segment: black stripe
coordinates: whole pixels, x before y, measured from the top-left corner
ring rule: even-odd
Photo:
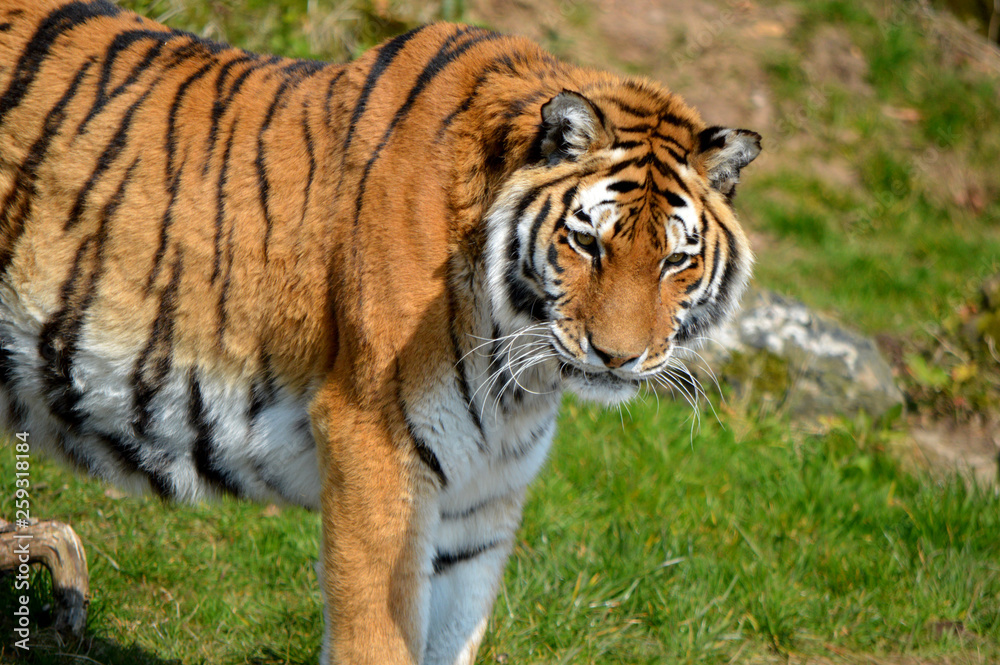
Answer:
[[[622,141],[620,140],[615,142],[613,147],[617,149],[627,150],[631,150],[642,147],[648,147],[649,145],[648,141],[642,140],[636,140]]]
[[[535,264],[536,245],[539,232],[543,224],[548,218],[551,211],[551,195],[548,195],[532,223],[530,230],[528,246],[525,258],[524,265],[532,274],[537,280],[541,280],[541,276]]]
[[[139,450],[139,446],[133,441],[127,440],[120,436],[106,433],[97,436],[98,440],[108,449],[114,454],[126,472],[134,474],[140,473],[142,469],[142,460]]]
[[[455,552],[437,552],[433,560],[433,575],[439,575],[445,572],[454,566],[471,560],[499,546],[504,541],[495,541],[488,543],[475,546]]]
[[[83,418],[76,408],[83,395],[71,377],[74,358],[78,349],[80,332],[87,312],[95,299],[99,282],[104,272],[104,250],[107,243],[109,223],[123,200],[125,189],[140,160],[136,159],[128,169],[115,192],[106,203],[103,209],[97,231],[83,242],[75,257],[70,273],[60,292],[60,308],[55,316],[44,325],[40,334],[39,351],[47,363],[42,372],[51,412],[74,430],[83,424]],[[93,244],[93,264],[86,285],[81,292],[76,285],[81,276],[81,265]]]
[[[720,261],[720,241],[719,236],[716,236],[713,246],[712,265],[705,292],[701,296],[696,304],[700,305],[707,301],[711,296],[711,288],[716,276]],[[703,214],[703,235],[707,229],[704,225],[704,211]]]
[[[561,274],[565,272],[565,268],[561,267],[558,262],[558,250],[554,244],[549,246],[547,260],[557,274]],[[562,283],[558,280],[556,280],[556,285]]]
[[[77,128],[77,135],[84,133],[89,124],[105,107],[109,103],[126,91],[151,64],[161,52],[166,42],[174,36],[170,34],[158,31],[140,30],[118,34],[105,52],[101,75],[97,85],[95,100],[90,110]],[[111,91],[108,90],[118,55],[139,40],[155,40],[154,45],[147,51],[143,59],[134,66],[124,81]]]
[[[168,187],[168,194],[169,198],[167,207],[160,222],[160,233],[159,242],[155,253],[152,267],[145,286],[145,294],[148,295],[151,291],[159,274],[169,241],[169,231],[173,221],[173,207],[179,191],[179,185],[183,172],[183,163],[178,172],[169,178]]]
[[[66,108],[78,93],[81,82],[94,63],[92,59],[80,68],[67,90],[46,116],[41,134],[32,145],[23,163],[19,166],[14,187],[3,202],[0,217],[0,228],[7,243],[0,254],[0,274],[6,272],[15,250],[17,242],[23,232],[25,222],[29,215],[30,208],[36,194],[37,170],[44,161],[53,140],[60,130],[67,117]]]
[[[403,396],[403,390],[402,379],[397,361],[395,372],[396,391],[396,398],[399,405],[414,449],[422,463],[432,471],[440,482],[440,489],[446,488],[449,482],[437,456],[427,443],[417,435],[407,412],[407,406]]]
[[[470,48],[480,42],[499,38],[499,34],[483,31],[461,44],[455,46],[456,41],[474,29],[463,28],[458,30],[441,44],[438,51],[418,76],[405,101],[395,114],[392,120],[384,132],[380,142],[368,160],[358,184],[355,206],[355,226],[359,223],[368,178],[383,149],[387,144],[399,123],[406,118],[419,95],[449,64]]]
[[[704,256],[701,256],[703,268],[699,277],[688,285],[685,289],[685,295],[689,295],[700,287],[706,276],[704,268]],[[690,303],[682,302],[682,307],[688,308],[691,306]]]
[[[503,54],[487,64],[477,77],[470,92],[454,111],[448,114],[441,123],[436,136],[436,143],[442,139],[447,130],[457,117],[468,110],[478,96],[480,90],[492,74],[500,73],[504,71],[513,76],[517,76],[517,70],[513,61],[508,54]]]
[[[521,256],[519,240],[517,230],[521,219],[526,211],[537,199],[546,190],[568,179],[575,177],[584,177],[590,173],[583,174],[567,174],[541,184],[525,192],[520,199],[512,217],[512,226],[507,248],[507,260],[514,265],[519,265],[519,260]],[[567,207],[566,198],[575,194],[577,188],[575,186],[564,194],[564,207]]]
[[[442,521],[457,521],[467,519],[486,508],[500,501],[507,499],[509,495],[502,495],[498,496],[493,496],[471,505],[464,509],[452,512],[442,511],[440,517]]]
[[[36,78],[43,61],[48,58],[54,42],[64,33],[94,18],[105,16],[116,16],[121,12],[120,8],[105,2],[95,3],[72,2],[56,9],[45,18],[22,52],[7,89],[0,98],[0,124],[4,123],[8,114],[22,102],[29,88]]]
[[[692,127],[691,123],[686,119],[682,118],[671,112],[661,109],[657,114],[661,122],[666,122],[669,124],[685,128],[690,131]],[[687,149],[677,144],[681,149],[687,151]],[[669,139],[669,137],[664,137],[665,139]]]
[[[267,354],[262,350],[260,356],[260,372],[251,385],[249,396],[249,404],[247,416],[252,425],[262,411],[276,404],[278,387],[270,365],[270,360]]]
[[[264,135],[270,126],[279,103],[291,85],[290,81],[286,80],[281,83],[272,100],[262,124],[257,133],[257,150],[254,162],[257,178],[259,200],[264,220],[265,228],[263,243],[263,257],[265,264],[268,260],[269,243],[274,223],[269,206],[270,186],[264,161],[265,148],[264,143]]]
[[[335,76],[332,77],[328,85],[324,101],[324,120],[328,123],[330,123],[332,116],[332,101],[336,85],[341,79],[347,70],[347,67],[342,67]]]
[[[627,216],[621,215],[615,223],[613,230],[613,237],[617,237],[621,235],[625,230],[631,230],[629,226],[631,220]]]
[[[225,331],[228,324],[228,317],[227,308],[228,294],[231,287],[232,279],[232,264],[234,249],[234,236],[236,224],[233,221],[230,225],[227,237],[227,255],[228,259],[225,278],[220,289],[217,305],[218,322],[217,323],[217,342],[220,349],[224,348],[225,336]]]
[[[113,138],[107,145],[98,159],[97,165],[82,188],[77,194],[76,200],[64,225],[64,230],[69,231],[80,221],[88,196],[98,181],[111,167],[124,150],[127,144],[128,133],[135,113],[148,97],[153,89],[151,85],[127,110]]]
[[[302,78],[292,79],[285,78],[279,86],[269,106],[262,124],[257,133],[257,153],[254,161],[258,182],[259,198],[265,222],[265,231],[263,242],[264,262],[268,261],[269,243],[274,223],[269,204],[270,194],[270,188],[265,161],[265,152],[264,135],[270,127],[276,112],[286,94],[294,89],[302,82]],[[283,74],[290,75],[304,70],[307,75],[313,72],[315,63],[311,61],[297,61],[283,68]]]
[[[419,437],[410,429],[410,435],[412,439],[414,447],[420,459],[437,477],[440,483],[442,489],[448,486],[447,478],[434,451]],[[407,422],[408,429],[410,427],[409,421]]]
[[[465,360],[468,356],[464,353],[455,329],[456,320],[454,301],[454,291],[449,289],[448,301],[449,305],[449,334],[455,360],[453,366],[461,396],[468,412],[479,433],[479,437],[477,441],[477,447],[482,451],[486,451],[485,433],[479,412],[472,402],[472,394],[465,371],[466,365]]]
[[[182,258],[179,249],[173,264],[170,281],[161,294],[158,312],[152,325],[149,340],[137,359],[133,368],[131,379],[133,387],[133,409],[132,426],[138,436],[144,436],[152,418],[151,402],[163,387],[172,364],[173,339],[176,311],[182,266]]]
[[[0,336],[0,387],[9,391],[15,379],[15,370],[16,364],[13,353],[11,350],[12,343],[12,339],[6,336]],[[8,392],[8,397],[13,401],[13,393]]]
[[[258,57],[251,54],[244,54],[225,63],[220,69],[216,82],[216,98],[213,102],[206,153],[207,157],[202,170],[203,175],[207,175],[211,165],[211,156],[214,151],[221,119],[232,103],[234,98],[249,76],[255,72],[280,60],[276,55],[264,61],[259,61]],[[241,72],[232,85],[225,99],[222,99],[223,88],[230,69],[237,65],[252,61],[254,64]]]
[[[83,422],[73,408],[80,397],[71,392],[73,387],[69,377],[70,368],[67,362],[66,347],[69,346],[70,356],[75,350],[76,339],[67,334],[74,326],[71,316],[74,299],[79,289],[78,283],[82,278],[82,265],[96,239],[93,235],[83,241],[77,251],[67,277],[60,289],[60,309],[43,327],[39,335],[39,345],[38,352],[46,363],[42,370],[42,378],[51,411],[62,421],[76,428]]]
[[[608,100],[624,112],[639,117],[650,117],[655,115],[655,111],[653,111],[632,106],[626,102],[613,97],[609,97]]]
[[[543,90],[537,90],[524,97],[516,100],[510,103],[504,112],[503,117],[507,121],[511,121],[521,115],[530,106],[548,98],[551,93]],[[600,110],[594,105],[595,111],[600,115]],[[510,122],[505,126],[510,128]],[[506,131],[502,133],[506,136]]]
[[[181,105],[188,90],[192,85],[204,77],[219,64],[215,61],[209,61],[185,79],[177,88],[168,114],[168,127],[165,144],[167,151],[167,168],[168,178],[172,178],[176,174],[175,163],[175,157],[177,150],[176,132],[177,120]]]
[[[720,281],[718,292],[716,300],[719,302],[724,302],[729,299],[734,275],[737,267],[737,246],[735,235],[724,225],[716,218],[716,223],[727,238],[727,247],[726,268]]]
[[[608,171],[607,176],[611,177],[629,168],[640,168],[649,162],[644,155],[643,157],[636,157],[617,162]]]
[[[510,299],[512,307],[517,311],[536,321],[544,320],[544,301],[520,278],[519,263],[509,263],[507,273],[507,281],[510,292]]]
[[[242,495],[241,487],[231,478],[229,474],[214,458],[213,442],[216,428],[209,421],[201,392],[201,388],[195,368],[192,368],[189,375],[189,392],[188,419],[195,432],[192,454],[197,472],[205,481],[222,491],[238,497]]]
[[[640,188],[643,185],[635,181],[623,180],[621,181],[617,181],[608,186],[608,189],[612,191],[624,194]]]
[[[687,162],[686,157],[675,150],[671,147],[663,144],[660,148],[665,151],[677,162],[681,164],[686,164]]]
[[[666,199],[669,205],[674,209],[686,207],[687,203],[684,199],[675,193],[669,190],[663,190],[662,194]]]
[[[690,151],[689,147],[684,145],[674,138],[663,134],[657,131],[652,134],[653,137],[659,140],[672,144],[680,151],[683,156],[685,162]],[[690,125],[686,124],[684,126],[690,129]]]
[[[691,199],[695,198],[692,194],[689,188],[680,177],[672,168],[650,154],[644,159],[646,164],[651,164],[660,175],[671,180]]]
[[[526,440],[521,440],[509,445],[505,442],[501,447],[501,461],[506,463],[515,462],[521,459],[530,453],[538,444],[541,438],[547,434],[551,433],[552,424],[546,424],[537,430],[530,432]]]
[[[304,188],[304,196],[301,216],[299,226],[300,230],[304,228],[311,197],[311,192],[313,185],[317,167],[315,155],[315,142],[309,124],[309,103],[307,99],[303,104],[302,109],[302,113],[301,126],[303,133],[309,165],[307,179]]]
[[[422,26],[394,38],[380,48],[375,62],[369,71],[364,85],[356,103],[350,121],[342,149],[345,157],[350,147],[358,124],[367,107],[367,102],[379,79],[397,56],[407,42],[421,32],[426,26]]]
[[[647,134],[656,128],[654,125],[646,123],[640,123],[640,124],[628,126],[621,126],[615,127],[615,131],[621,133],[643,133]]]
[[[217,63],[213,61],[202,66],[186,79],[178,87],[171,105],[168,117],[168,126],[165,143],[167,152],[166,171],[168,197],[168,203],[160,222],[160,236],[152,267],[145,288],[146,294],[150,292],[159,274],[166,252],[169,239],[169,231],[173,221],[173,209],[178,195],[180,181],[183,170],[183,165],[178,169],[175,164],[177,147],[176,137],[177,117],[183,100],[190,86],[205,76]]]
[[[115,434],[105,432],[96,435],[99,441],[114,454],[127,472],[145,475],[155,493],[163,499],[171,499],[174,495],[174,489],[170,476],[143,458],[140,451],[143,445],[138,441]],[[161,461],[168,462],[172,460],[163,455]]]
[[[214,250],[213,270],[209,281],[214,285],[221,273],[222,239],[225,218],[226,204],[225,188],[228,182],[228,174],[229,164],[236,133],[236,126],[239,120],[238,115],[233,121],[227,138],[217,183],[216,201],[215,231],[213,244]]]

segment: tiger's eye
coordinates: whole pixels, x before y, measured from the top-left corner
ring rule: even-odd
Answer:
[[[587,248],[591,247],[595,243],[596,239],[593,235],[578,231],[574,231],[573,236],[576,243],[582,247]]]
[[[678,252],[670,255],[665,259],[665,263],[672,265],[677,265],[686,261],[687,255],[683,253]]]

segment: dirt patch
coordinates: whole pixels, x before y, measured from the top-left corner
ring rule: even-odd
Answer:
[[[949,473],[956,472],[983,487],[1000,485],[1000,423],[991,422],[958,423],[936,422],[918,418],[913,418],[909,430],[913,443],[912,452],[921,466],[937,473]]]
[[[863,54],[843,29],[830,25],[826,25],[819,28],[811,38],[809,45],[804,54],[802,66],[809,81],[814,84],[821,85],[833,82],[839,85],[851,93],[866,96],[873,94],[873,90],[868,81],[869,70],[867,62]]]
[[[679,93],[711,123],[765,128],[774,120],[765,75],[757,55],[768,50],[787,49],[787,32],[795,17],[789,10],[758,7],[755,3],[711,0],[694,4],[680,0],[567,0],[540,8],[522,0],[478,0],[469,7],[469,16],[503,30],[534,38],[564,57],[583,65],[642,74],[657,80]]]
[[[949,624],[943,628],[952,632],[964,645],[964,651],[940,657],[921,657],[909,655],[860,653],[829,643],[815,645],[817,654],[804,654],[796,653],[757,655],[745,658],[730,660],[745,665],[983,665],[995,665],[995,660],[975,649],[981,643],[981,638],[965,630],[961,623],[943,622]],[[938,627],[930,625],[927,630],[936,631]]]

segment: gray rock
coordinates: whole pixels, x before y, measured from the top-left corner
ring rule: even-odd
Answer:
[[[813,416],[827,414],[852,415],[863,411],[876,418],[904,402],[903,394],[894,383],[891,369],[871,340],[828,317],[812,311],[803,304],[769,291],[752,289],[744,299],[743,307],[733,320],[698,351],[701,357],[688,360],[689,367],[698,374],[698,364],[707,363],[722,382],[733,384],[741,394],[749,390],[769,396],[795,416]]]

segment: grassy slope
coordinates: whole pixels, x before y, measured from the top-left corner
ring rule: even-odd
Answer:
[[[749,417],[741,407],[723,411],[724,428],[708,414],[693,440],[686,412],[671,403],[632,405],[630,417],[568,403],[551,463],[535,488],[480,662],[544,663],[749,662],[788,654],[907,653],[959,662],[997,662],[1000,654],[1000,499],[955,480],[934,481],[902,471],[891,452],[900,434],[862,423],[828,422],[823,435],[797,433],[776,417]],[[1000,257],[995,200],[977,212],[934,193],[921,156],[959,152],[972,171],[996,162],[996,90],[946,68],[916,16],[882,17],[851,2],[806,3],[795,37],[803,52],[815,27],[830,22],[848,29],[868,60],[873,94],[862,98],[822,83],[825,105],[809,106],[817,85],[801,79],[794,54],[775,56],[768,71],[789,116],[807,132],[855,137],[825,145],[858,166],[862,185],[845,191],[789,168],[744,190],[739,203],[772,240],[760,264],[760,279],[819,305],[838,310],[869,330],[917,331],[945,314],[964,290]],[[100,663],[314,663],[321,632],[320,603],[311,567],[318,544],[318,518],[296,509],[273,513],[256,505],[164,506],[154,499],[108,498],[103,488],[36,458],[33,469],[35,511],[73,524],[87,543],[94,595],[87,644],[69,649]],[[404,23],[346,4],[348,29],[360,35],[346,51],[330,41],[344,27],[323,22],[334,3],[248,1],[247,13],[228,3],[143,0],[128,3],[177,25],[259,49],[342,58]],[[918,109],[921,120],[903,126],[883,113],[884,104]],[[33,616],[44,618],[45,576],[37,576]],[[53,647],[39,662],[74,662]],[[13,459],[0,454],[1,477],[12,477]],[[0,587],[0,608],[13,602],[6,582]],[[396,16],[407,20],[419,13],[390,5]],[[10,659],[10,646],[0,646],[0,660]]]
[[[828,0],[797,3],[802,14],[791,35],[795,49],[768,62],[771,84],[779,99],[778,146],[794,134],[811,136],[810,150],[846,160],[856,171],[859,186],[843,189],[802,173],[795,157],[809,156],[789,154],[783,169],[763,182],[753,182],[741,204],[750,218],[772,234],[776,244],[768,248],[758,269],[758,279],[840,314],[870,331],[916,332],[944,317],[975,282],[1000,269],[1000,180],[983,175],[993,172],[1000,155],[1000,110],[996,80],[976,71],[975,63],[962,62],[935,42],[930,26],[901,3],[891,3],[889,12],[867,3]],[[849,34],[867,62],[869,88],[859,95],[830,80],[811,81],[799,67],[823,26],[837,26]],[[962,187],[982,188],[982,205],[964,204]],[[900,121],[896,108],[911,115]],[[968,172],[965,179],[957,178],[954,171]]]
[[[734,656],[766,658],[775,653],[823,653],[829,645],[854,652],[912,652],[928,656],[980,650],[983,664],[1000,657],[999,500],[956,480],[936,483],[902,472],[888,449],[892,437],[862,427],[836,426],[823,437],[792,434],[777,421],[748,422],[728,413],[728,430],[707,416],[693,440],[687,414],[672,405],[647,400],[631,406],[631,418],[567,403],[554,459],[534,490],[486,644],[483,663],[502,653],[515,663],[600,663],[726,662]],[[35,463],[35,509],[75,525],[88,547],[94,602],[89,631],[94,641],[81,649],[90,658],[106,664],[185,663],[305,663],[314,661],[321,632],[320,603],[311,569],[318,538],[317,517],[294,509],[275,515],[260,506],[227,502],[220,506],[166,507],[154,499],[108,498],[99,484],[76,478],[49,463]],[[960,634],[936,634],[937,625],[961,627]],[[4,457],[0,471],[9,476],[12,464]],[[37,662],[71,662],[62,657]]]

